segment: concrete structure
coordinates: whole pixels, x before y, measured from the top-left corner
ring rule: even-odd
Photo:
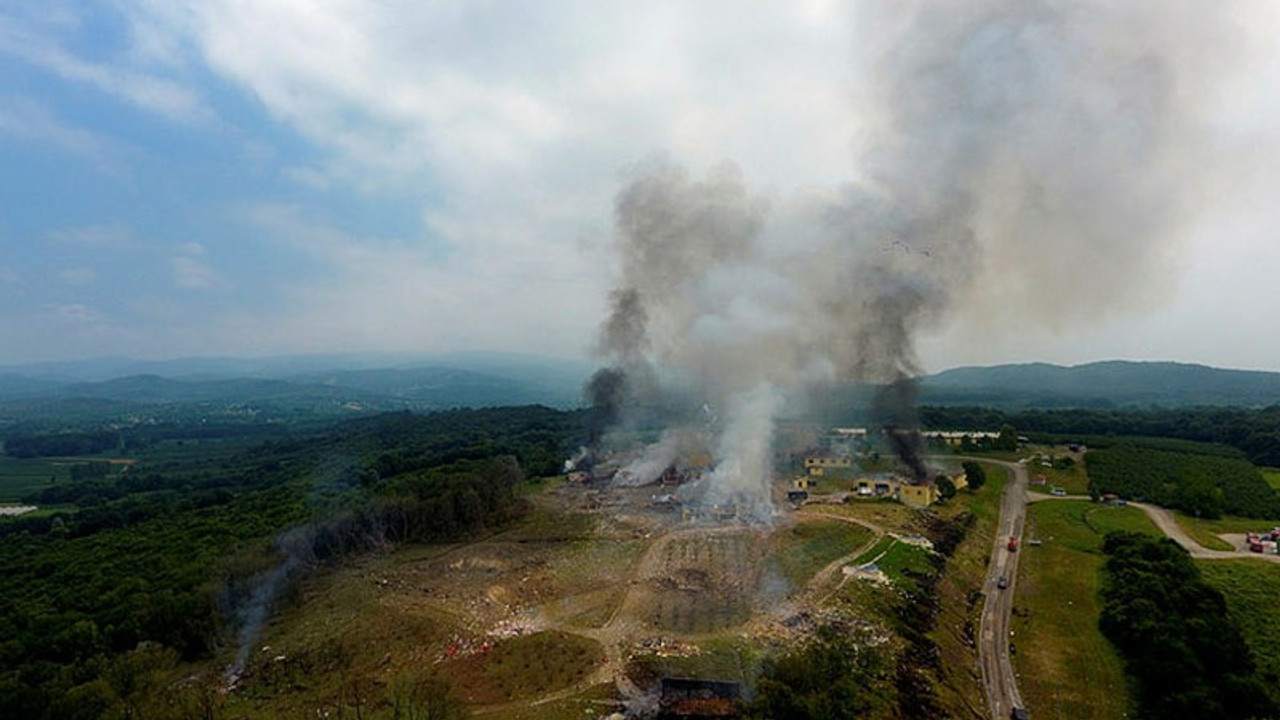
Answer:
[[[976,441],[980,439],[987,439],[994,440],[1000,436],[998,432],[964,430],[960,431],[943,431],[933,430],[931,431],[922,431],[921,436],[928,440],[937,440],[950,445],[961,445],[965,440]]]
[[[896,497],[899,489],[900,481],[892,475],[877,475],[858,479],[853,488],[854,494],[858,497]]]
[[[927,507],[937,501],[939,494],[935,485],[931,482],[925,482],[901,485],[899,491],[899,500],[905,505],[916,508],[922,508]]]
[[[853,461],[851,457],[822,454],[809,454],[804,459],[804,466],[810,475],[818,477],[824,476],[828,470],[851,470],[853,466]]]

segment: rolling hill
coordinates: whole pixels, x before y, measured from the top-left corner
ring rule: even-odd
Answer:
[[[1223,369],[1194,364],[1166,362],[1104,361],[1069,367],[1043,363],[956,368],[925,377],[921,383],[921,403],[940,405],[976,405],[1006,408],[1059,407],[1119,408],[1160,406],[1171,407],[1200,405],[1262,407],[1280,403],[1280,373]]]

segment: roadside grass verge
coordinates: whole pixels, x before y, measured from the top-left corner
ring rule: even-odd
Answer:
[[[1257,532],[1266,531],[1280,525],[1280,519],[1258,519],[1227,516],[1213,520],[1201,519],[1175,511],[1175,518],[1179,525],[1194,539],[1206,548],[1216,550],[1233,550],[1231,544],[1220,538],[1218,534]]]
[[[865,527],[849,522],[819,517],[803,519],[796,524],[778,531],[773,536],[775,560],[782,575],[796,588],[804,587],[823,567],[862,546],[873,538],[873,532]]]
[[[982,462],[988,482],[976,492],[962,491],[945,504],[935,506],[934,511],[941,520],[955,520],[968,513],[973,520],[963,541],[955,548],[937,585],[940,608],[936,626],[929,636],[938,646],[942,669],[940,680],[936,686],[939,702],[951,717],[988,717],[989,713],[981,686],[974,640],[977,636],[983,584],[989,558],[996,538],[1000,498],[1010,476],[1005,466]],[[915,560],[924,561],[924,554],[918,550]]]
[[[1122,659],[1097,628],[1101,605],[1098,596],[1104,557],[1101,551],[1102,538],[1109,531],[1126,531],[1162,535],[1141,510],[1134,508],[1118,508],[1085,501],[1057,501],[1031,504],[1028,509],[1028,526],[1044,544],[1024,547],[1020,561],[1011,629],[1017,652],[1013,659],[1023,700],[1042,717],[1123,718],[1130,704]]]
[[[1236,623],[1250,648],[1262,679],[1274,698],[1280,700],[1280,669],[1272,660],[1280,656],[1280,617],[1276,612],[1276,598],[1280,596],[1280,566],[1269,563],[1245,560],[1201,561],[1197,563],[1203,579],[1224,595],[1231,620]]]

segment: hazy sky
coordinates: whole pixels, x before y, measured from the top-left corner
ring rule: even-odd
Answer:
[[[696,173],[730,159],[757,192],[779,199],[860,180],[856,151],[876,120],[860,99],[870,61],[856,31],[866,18],[858,2],[506,2],[394,0],[140,0],[113,2],[10,0],[0,10],[0,363],[115,355],[145,358],[310,352],[500,350],[578,356],[590,353],[618,267],[613,248],[613,198],[634,166],[661,156]],[[962,312],[920,343],[924,367],[1037,360],[1168,359],[1280,370],[1280,181],[1280,6],[1269,0],[1220,3],[1229,33],[1199,35],[1197,23],[1185,23],[1185,43],[1231,59],[1210,85],[1174,89],[1193,102],[1213,162],[1211,187],[1168,242],[1172,263],[1126,270],[1159,290],[1100,317],[1016,321],[993,313]],[[1005,303],[1025,300],[1000,289],[1016,280],[992,271],[977,283]],[[1044,262],[1071,265],[1074,248],[1065,245]],[[1187,3],[1151,4],[1174,14]]]

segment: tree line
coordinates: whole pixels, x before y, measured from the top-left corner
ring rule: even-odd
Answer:
[[[426,416],[395,414],[340,423],[329,428],[271,432],[262,442],[200,445],[176,455],[145,447],[128,473],[65,482],[39,492],[35,499],[75,504],[75,508],[44,516],[0,520],[0,652],[0,718],[139,717],[132,677],[140,673],[158,677],[180,660],[204,658],[236,641],[237,613],[262,577],[291,557],[302,570],[393,543],[453,541],[501,526],[524,512],[517,490],[531,467],[537,473],[559,465],[581,436],[580,419],[573,413],[533,407],[449,412]],[[187,717],[154,711],[146,717]],[[277,601],[288,602],[288,587]]]
[[[1135,680],[1137,717],[1147,720],[1194,718],[1205,720],[1231,720],[1278,717],[1280,710],[1258,675],[1256,664],[1238,626],[1229,618],[1224,597],[1203,580],[1189,555],[1172,540],[1131,533],[1110,533],[1104,538],[1103,551],[1109,556],[1103,567],[1102,607],[1099,629],[1120,651],[1128,674]]]
[[[921,407],[920,416],[923,427],[937,429],[988,429],[1011,425],[1024,434],[1047,433],[1059,440],[1067,439],[1101,441],[1122,436],[1140,436],[1177,439],[1228,446],[1237,450],[1257,465],[1280,467],[1280,404],[1261,409],[1212,407],[1129,410],[1062,409],[1050,410],[1007,411],[978,407]]]

